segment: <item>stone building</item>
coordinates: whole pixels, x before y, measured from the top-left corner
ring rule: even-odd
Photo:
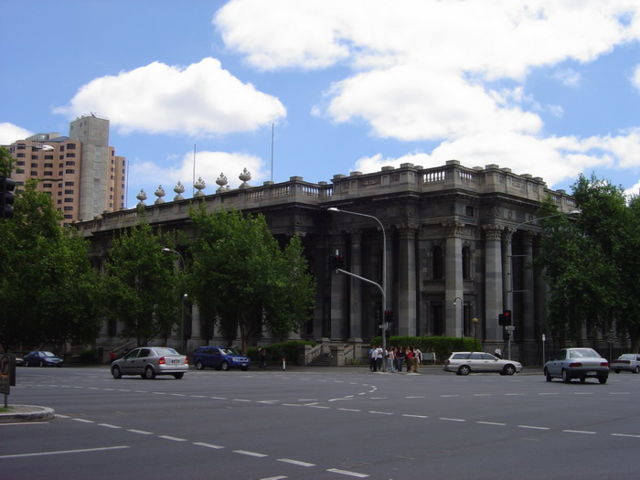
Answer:
[[[385,287],[388,309],[393,311],[390,335],[436,335],[477,337],[489,352],[498,346],[504,349],[503,329],[498,325],[498,316],[505,310],[512,310],[514,330],[512,356],[528,363],[539,362],[540,340],[545,327],[545,283],[532,264],[538,250],[537,210],[544,199],[550,196],[562,212],[568,213],[575,209],[573,199],[562,191],[550,191],[541,178],[517,174],[496,165],[468,168],[451,159],[443,166],[432,169],[405,163],[398,168],[384,167],[378,173],[335,175],[331,182],[310,183],[297,176],[287,182],[251,187],[245,182],[241,188],[229,191],[221,181],[217,193],[199,197],[209,211],[231,209],[264,214],[274,235],[284,238],[300,234],[318,286],[314,317],[300,334],[304,338],[347,344],[362,344],[378,334],[383,312],[381,291],[375,285],[332,271],[328,258],[337,250],[345,259],[345,269]],[[138,224],[137,211],[133,209],[105,214],[91,221],[78,223],[78,228],[92,240],[94,260],[99,264],[116,231]],[[174,201],[162,202],[164,191],[159,187],[158,199],[153,205],[145,206],[147,221],[165,231],[174,228],[190,232],[189,208],[194,199],[182,199],[179,192]],[[194,307],[189,334],[189,348],[203,343],[197,311]],[[113,325],[103,336],[116,342],[116,329]],[[386,260],[386,280],[382,280],[384,256]]]

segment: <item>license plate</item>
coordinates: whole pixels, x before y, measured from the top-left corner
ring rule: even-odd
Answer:
[[[173,364],[179,364],[180,362],[180,360],[178,359],[174,359],[170,362]]]
[[[588,371],[587,370],[586,375],[592,376],[591,375],[595,376],[597,374],[596,371]]]

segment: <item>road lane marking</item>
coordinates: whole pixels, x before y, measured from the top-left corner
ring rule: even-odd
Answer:
[[[350,408],[338,408],[337,410],[341,411],[354,412],[358,412],[362,411],[360,409]]]
[[[68,454],[79,453],[85,453],[92,452],[113,450],[120,449],[125,449],[130,448],[129,446],[121,445],[120,446],[104,447],[93,448],[87,449],[63,450],[59,451],[39,452],[19,454],[1,455],[0,459],[18,458],[25,457],[43,456],[54,455]]]
[[[188,441],[185,439],[168,435],[158,435],[158,438],[160,438],[172,441],[179,442],[183,442]]]
[[[49,422],[28,421],[27,422],[23,422],[5,423],[0,423],[0,427],[5,426],[16,426],[21,425],[19,426],[25,425],[23,426],[31,425],[48,424]]]
[[[358,478],[365,478],[369,477],[369,475],[356,472],[349,471],[338,469],[333,468],[331,469],[327,469],[326,471],[343,475],[350,476]]]
[[[527,425],[516,425],[520,428],[538,430],[550,430],[550,428],[548,427],[533,426]]]
[[[103,423],[99,423],[98,426],[100,426],[113,429],[120,429],[123,427],[115,425],[111,424]]]
[[[394,415],[394,413],[392,412],[386,412],[380,411],[370,410],[367,412],[371,414],[386,415]]]
[[[81,418],[72,418],[73,421],[75,421],[83,423],[95,423],[94,421]]]
[[[127,429],[128,432],[145,435],[151,435],[154,433],[147,431],[135,429]]]
[[[206,396],[202,395],[190,395],[191,398],[206,398]]]
[[[294,465],[305,467],[312,467],[316,466],[315,464],[292,459],[284,458],[280,458],[282,459],[277,459],[277,461]]]
[[[322,409],[329,409],[331,408],[327,406],[315,405],[309,405],[308,404],[309,408]]]
[[[246,402],[244,403],[252,402],[252,400],[246,399],[234,398],[233,401],[240,402]]]
[[[477,424],[487,425],[496,426],[506,426],[506,423],[499,422],[483,421],[476,421]]]
[[[594,434],[597,432],[593,431],[586,431],[578,430],[565,429],[561,431],[567,433],[586,434]]]
[[[541,392],[537,394],[543,396],[559,395],[559,392]]]
[[[275,476],[273,477],[265,477],[258,480],[283,480],[289,478],[286,476]]]
[[[256,452],[249,451],[243,450],[233,450],[233,453],[249,456],[261,458],[266,457],[269,455]]]
[[[506,396],[524,396],[524,393],[505,393],[507,394],[503,394]]]
[[[640,435],[628,434],[612,433],[611,436],[626,437],[636,438],[640,438]]]
[[[223,446],[211,444],[203,442],[194,442],[193,444],[197,446],[201,446],[206,448],[217,449],[224,449],[225,447]]]
[[[417,418],[424,419],[429,418],[429,417],[425,415],[407,414],[402,414],[403,417]]]
[[[466,422],[466,420],[465,419],[455,418],[444,417],[440,417],[439,420],[445,421],[460,422]]]
[[[446,398],[457,397],[461,396],[458,394],[448,394],[446,395],[440,395],[441,398]]]

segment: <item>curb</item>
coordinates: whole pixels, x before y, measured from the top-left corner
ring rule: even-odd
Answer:
[[[52,408],[39,406],[27,405],[9,405],[9,412],[4,413],[0,413],[0,423],[26,422],[33,421],[45,421],[55,419],[55,412]]]

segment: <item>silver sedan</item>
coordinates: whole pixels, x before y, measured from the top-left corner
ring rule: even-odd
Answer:
[[[623,370],[627,370],[637,374],[640,373],[640,354],[623,354],[617,359],[612,361],[610,367],[615,373],[619,373]]]
[[[454,372],[459,375],[467,375],[472,372],[490,372],[499,373],[502,375],[512,375],[522,370],[522,364],[512,360],[504,359],[500,359],[488,353],[482,352],[453,352],[450,356],[444,363],[444,371]]]
[[[153,379],[157,375],[171,375],[180,380],[188,370],[189,366],[187,357],[178,353],[175,349],[166,347],[140,347],[132,350],[123,357],[112,362],[111,367],[111,372],[114,378],[118,379],[125,375],[139,375],[146,379]]]
[[[574,378],[578,378],[583,384],[587,378],[597,378],[601,384],[606,384],[609,373],[609,364],[607,360],[599,355],[593,348],[565,348],[544,365],[544,374],[548,382],[551,382],[553,378],[561,378],[563,382],[568,383]]]

